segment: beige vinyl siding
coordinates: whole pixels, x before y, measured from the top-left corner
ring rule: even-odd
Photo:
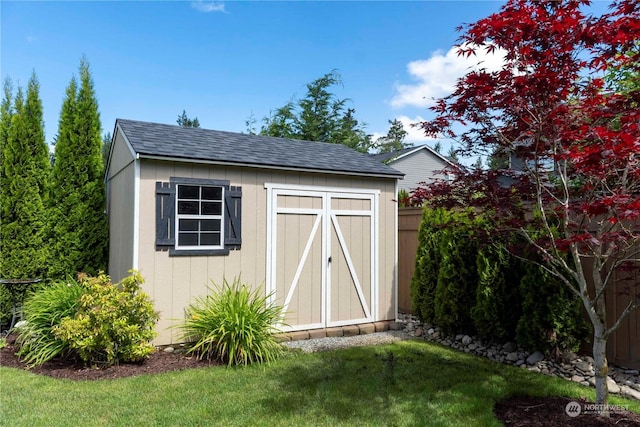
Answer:
[[[140,174],[140,224],[138,261],[139,269],[146,281],[144,288],[153,298],[156,310],[160,311],[161,319],[157,327],[158,335],[155,344],[168,344],[179,340],[178,331],[168,328],[184,317],[184,310],[194,297],[204,295],[211,280],[221,284],[224,278],[231,282],[237,275],[250,286],[265,289],[267,257],[266,239],[267,229],[267,193],[265,183],[283,183],[296,185],[380,189],[379,296],[380,314],[376,320],[394,319],[395,313],[394,307],[395,229],[395,207],[394,180],[329,175],[199,164],[142,159]],[[225,256],[191,256],[169,257],[168,251],[155,251],[155,181],[168,182],[171,177],[216,179],[229,180],[232,186],[242,186],[242,248]],[[313,318],[318,314],[310,313]]]
[[[403,179],[398,180],[398,189],[403,190],[410,191],[418,187],[420,182],[428,182],[437,177],[436,172],[443,170],[448,165],[445,161],[422,149],[390,163],[388,165],[406,174]],[[442,174],[440,178],[444,177]]]

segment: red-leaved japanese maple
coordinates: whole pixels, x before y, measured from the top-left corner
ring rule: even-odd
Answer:
[[[593,327],[593,357],[595,361],[596,404],[608,403],[606,340],[629,313],[640,305],[640,293],[636,285],[619,284],[632,298],[619,317],[612,321],[604,302],[605,289],[625,271],[638,268],[639,258],[637,241],[640,233],[640,84],[616,85],[609,76],[623,76],[627,79],[640,78],[640,2],[632,0],[614,1],[606,14],[597,17],[586,13],[588,0],[537,1],[531,0],[509,0],[498,12],[473,24],[464,26],[459,46],[459,55],[473,55],[480,49],[505,55],[502,70],[492,72],[485,70],[472,71],[458,81],[455,91],[432,106],[436,118],[420,124],[428,136],[452,138],[460,143],[462,155],[487,155],[496,151],[509,154],[520,165],[519,170],[497,171],[476,169],[455,171],[454,181],[441,180],[412,192],[413,201],[452,206],[477,206],[485,212],[494,212],[498,229],[519,231],[543,261],[543,267],[562,280],[582,301]],[[602,406],[601,416],[609,416],[608,407]]]

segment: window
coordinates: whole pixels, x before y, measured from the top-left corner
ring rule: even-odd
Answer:
[[[185,178],[176,178],[172,177],[169,182],[156,182],[156,250],[163,251],[168,250],[170,256],[225,255],[231,250],[239,250],[241,243],[241,187],[230,186],[229,181]]]
[[[224,187],[219,186],[177,185],[177,207],[176,220],[177,249],[221,249],[223,240],[222,220]]]

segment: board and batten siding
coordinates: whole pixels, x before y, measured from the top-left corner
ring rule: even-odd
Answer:
[[[395,319],[396,218],[395,180],[314,173],[296,172],[218,165],[204,165],[195,163],[140,159],[139,217],[138,268],[145,280],[143,288],[153,299],[155,309],[160,312],[160,320],[157,327],[158,336],[154,343],[158,345],[179,342],[179,330],[169,328],[185,317],[185,310],[195,297],[205,295],[211,282],[221,284],[225,278],[229,282],[240,276],[243,283],[265,290],[267,262],[267,190],[264,183],[276,183],[317,187],[337,187],[353,189],[380,189],[379,215],[378,302],[378,316],[375,320]],[[232,250],[227,256],[184,256],[170,257],[168,251],[155,251],[155,188],[157,181],[169,182],[171,177],[229,180],[231,186],[242,186],[242,244],[240,250]],[[112,251],[125,248],[112,247]]]
[[[404,190],[409,192],[419,186],[420,182],[430,182],[434,178],[443,177],[436,172],[443,170],[448,164],[443,160],[430,153],[423,149],[389,163],[390,166],[405,173],[404,178],[398,181],[398,190]]]

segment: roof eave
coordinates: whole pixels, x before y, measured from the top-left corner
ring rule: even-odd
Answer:
[[[188,158],[147,154],[137,152],[137,157],[143,159],[192,163],[229,166],[246,167],[262,169],[268,169],[290,171],[331,174],[338,175],[351,175],[392,179],[399,179],[403,178],[405,174],[400,172],[396,174],[390,174],[367,172],[334,170],[297,167],[291,167],[244,162],[220,161],[204,159]]]

